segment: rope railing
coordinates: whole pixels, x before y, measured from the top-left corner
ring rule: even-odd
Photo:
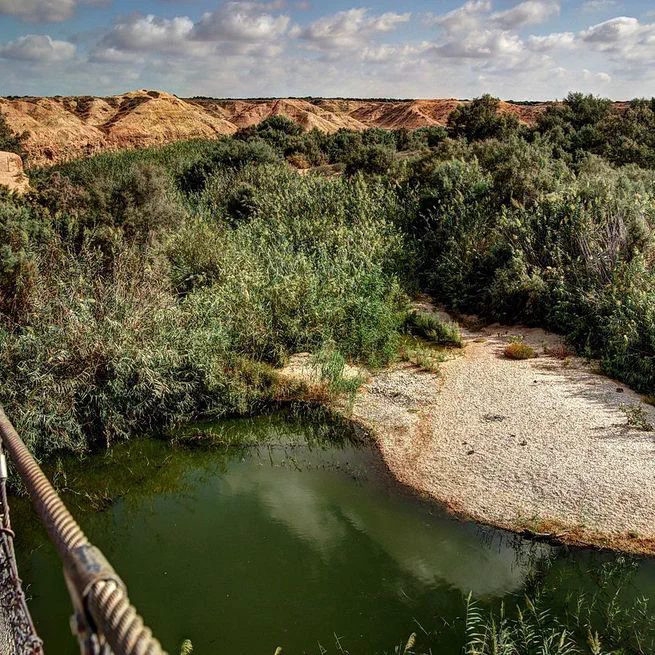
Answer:
[[[0,439],[0,651],[4,655],[43,655],[42,643],[36,634],[18,572],[13,544],[14,534],[11,524],[6,488],[8,473],[7,464]]]
[[[71,621],[71,627],[78,638],[82,655],[166,655],[158,641],[154,637],[128,599],[126,587],[100,551],[90,543],[58,495],[0,407],[0,437],[5,448],[23,481],[38,514],[63,563],[64,575],[73,604],[74,614]]]

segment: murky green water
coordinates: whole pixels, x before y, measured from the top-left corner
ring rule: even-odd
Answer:
[[[530,573],[550,562],[546,576],[566,575],[566,592],[584,590],[589,584],[587,570],[601,555],[580,551],[560,551],[448,517],[433,504],[422,502],[399,489],[387,476],[374,452],[351,443],[345,425],[279,413],[263,418],[225,422],[215,429],[217,443],[212,447],[173,447],[161,441],[143,440],[116,447],[109,453],[54,467],[49,473],[70,490],[63,497],[93,542],[103,550],[128,585],[133,601],[170,653],[177,653],[182,639],[191,638],[196,654],[272,654],[278,645],[288,654],[338,652],[338,644],[353,655],[389,652],[415,630],[434,653],[461,653],[463,612],[468,592],[490,606],[521,595]],[[74,654],[77,648],[68,628],[70,606],[57,557],[27,504],[13,500],[13,514],[21,571],[31,597],[30,605],[48,654]],[[651,561],[641,562],[633,592],[655,597],[655,567]],[[245,439],[262,445],[243,449],[228,445],[232,441]]]

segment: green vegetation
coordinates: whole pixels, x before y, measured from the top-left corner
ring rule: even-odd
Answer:
[[[346,371],[347,362],[343,355],[331,344],[327,344],[316,353],[313,359],[312,364],[320,380],[327,384],[327,389],[329,393],[339,395],[348,395],[352,398],[354,394],[365,381],[362,375],[358,373],[348,375]]]
[[[607,563],[589,572],[594,584],[587,594],[569,595],[563,604],[558,593],[558,585],[536,578],[529,584],[524,598],[511,607],[502,606],[497,610],[485,611],[469,595],[464,618],[464,654],[469,655],[615,655],[619,654],[644,655],[652,652],[655,647],[655,620],[647,599],[640,597],[631,603],[625,602],[624,597],[636,564],[620,557],[615,562]],[[400,649],[395,651],[424,655],[430,652],[420,647],[420,636],[414,649],[404,651]]]
[[[302,177],[285,164],[220,165],[199,192],[183,192],[185,175],[201,162],[219,160],[234,142],[175,144],[162,149],[106,155],[34,174],[37,191],[24,198],[4,195],[0,207],[0,228],[3,232],[0,354],[1,399],[27,442],[41,455],[63,448],[80,451],[94,444],[108,444],[133,433],[166,428],[191,420],[251,412],[281,395],[274,368],[296,351],[317,351],[329,343],[345,358],[380,367],[394,356],[405,303],[399,280],[404,258],[403,238],[390,219],[403,208],[385,183]]]
[[[440,364],[446,360],[444,353],[428,347],[423,346],[419,341],[415,343],[411,343],[402,347],[400,352],[401,358],[424,371],[435,373],[439,373],[440,368]]]
[[[524,343],[516,341],[510,344],[504,349],[504,354],[507,358],[517,360],[522,360],[534,358],[537,356],[535,350],[530,346]]]
[[[287,118],[273,117],[230,138],[107,154],[29,173],[35,190],[24,197],[0,194],[0,400],[38,455],[63,448],[78,451],[147,430],[162,430],[189,420],[252,412],[284,394],[274,370],[293,352],[331,353],[327,359],[381,367],[398,355],[404,331],[437,344],[462,345],[458,331],[427,314],[407,314],[407,298],[420,289],[453,310],[505,322],[520,321],[561,332],[580,355],[600,358],[603,370],[647,394],[655,389],[655,303],[653,226],[655,221],[654,101],[635,101],[620,115],[608,101],[574,94],[545,112],[532,129],[499,112],[499,102],[487,95],[454,113],[446,129],[307,132]],[[0,125],[0,136],[18,147],[21,141]],[[316,167],[317,174],[298,175],[296,167]]]
[[[640,404],[622,404],[621,407],[626,416],[628,426],[632,427],[645,432],[651,432],[655,430],[655,426],[648,420],[648,414]]]
[[[406,317],[405,323],[407,331],[410,333],[423,338],[437,345],[463,347],[462,337],[458,326],[454,323],[442,321],[436,314],[422,311],[411,311]]]
[[[453,137],[464,137],[470,141],[505,137],[517,131],[519,127],[519,120],[512,114],[498,112],[501,101],[487,94],[469,104],[461,106],[453,111],[448,118],[448,126],[450,133]]]

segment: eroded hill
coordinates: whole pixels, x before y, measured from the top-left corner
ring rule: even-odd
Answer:
[[[380,100],[317,99],[220,100],[212,99],[182,99],[164,92],[139,90],[121,95],[106,97],[48,97],[0,98],[0,110],[5,116],[11,128],[17,132],[29,131],[26,149],[33,164],[46,164],[70,159],[104,150],[150,146],[180,140],[232,134],[240,128],[256,124],[272,115],[284,115],[298,122],[308,129],[316,128],[330,133],[342,128],[361,130],[372,127],[413,129],[428,126],[445,124],[451,111],[464,102],[452,99],[384,101]],[[532,124],[547,104],[518,105],[503,102],[500,110],[516,114],[523,123]]]

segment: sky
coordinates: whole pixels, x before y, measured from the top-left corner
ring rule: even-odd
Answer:
[[[488,92],[503,99],[538,100],[561,98],[573,90],[618,99],[655,96],[655,0],[370,0],[362,5],[352,0],[249,0],[0,0],[0,95],[110,95],[141,88],[164,90],[182,96],[243,97],[293,96],[427,98],[473,98]]]

